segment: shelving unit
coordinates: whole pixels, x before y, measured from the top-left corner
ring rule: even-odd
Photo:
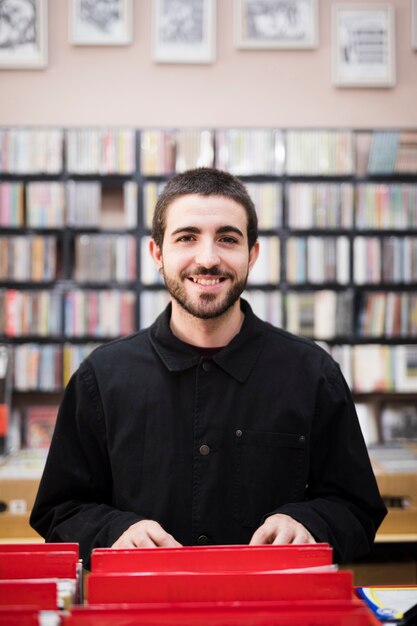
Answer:
[[[23,434],[25,413],[30,406],[57,404],[63,388],[82,358],[97,344],[149,325],[169,300],[147,251],[153,207],[163,185],[173,173],[197,166],[218,166],[242,178],[257,205],[262,253],[244,293],[260,316],[277,325],[320,341],[339,361],[359,406],[369,408],[364,419],[378,422],[372,440],[382,441],[380,418],[387,405],[408,406],[417,400],[417,130],[395,131],[336,129],[112,129],[0,128],[0,343],[8,346],[13,356],[12,414]]]

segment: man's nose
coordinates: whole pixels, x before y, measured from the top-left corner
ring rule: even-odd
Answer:
[[[208,268],[218,265],[220,260],[216,247],[214,242],[202,242],[197,252],[195,259],[197,265]]]

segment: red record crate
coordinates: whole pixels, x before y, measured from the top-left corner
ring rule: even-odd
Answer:
[[[354,600],[324,601],[305,601],[205,603],[193,603],[179,604],[175,603],[137,606],[131,605],[116,606],[100,605],[85,607],[74,607],[64,620],[64,626],[136,626],[179,626],[271,626],[332,626],[378,626],[379,623],[368,609],[360,602]]]
[[[272,571],[277,570],[326,566],[332,564],[332,550],[328,544],[312,544],[310,545],[248,546],[220,546],[200,547],[160,548],[153,550],[137,548],[123,550],[101,548],[93,550],[91,558],[91,571],[95,573],[102,572],[166,572],[173,571],[214,572]]]
[[[213,601],[228,601],[325,600],[353,599],[353,580],[351,571],[332,572],[301,573],[260,572],[248,573],[232,573],[228,572],[212,573],[175,572],[153,573],[91,573],[87,580],[87,597],[89,604],[114,603]]]

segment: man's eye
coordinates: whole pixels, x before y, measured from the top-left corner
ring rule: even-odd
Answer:
[[[194,240],[194,236],[190,235],[184,235],[180,237],[179,237],[177,241],[182,242],[188,242]]]
[[[233,244],[237,243],[237,240],[233,237],[225,236],[220,239],[221,242],[229,244]]]

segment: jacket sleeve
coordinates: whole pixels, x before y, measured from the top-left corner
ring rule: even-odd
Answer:
[[[91,550],[96,547],[109,547],[132,524],[144,518],[133,513],[119,510],[111,506],[112,496],[112,475],[107,452],[105,424],[99,395],[94,374],[88,363],[84,362],[70,380],[63,397],[46,463],[30,519],[31,526],[44,537],[47,542],[78,542],[84,563],[88,567]]]
[[[328,542],[333,546],[335,560],[341,563],[348,562],[370,551],[377,530],[387,512],[386,508],[381,498],[360,427],[351,393],[338,367],[335,363],[329,375],[321,379],[316,410],[311,431],[310,460],[309,475],[305,501],[287,504],[272,512],[287,514],[303,524],[318,541]]]

